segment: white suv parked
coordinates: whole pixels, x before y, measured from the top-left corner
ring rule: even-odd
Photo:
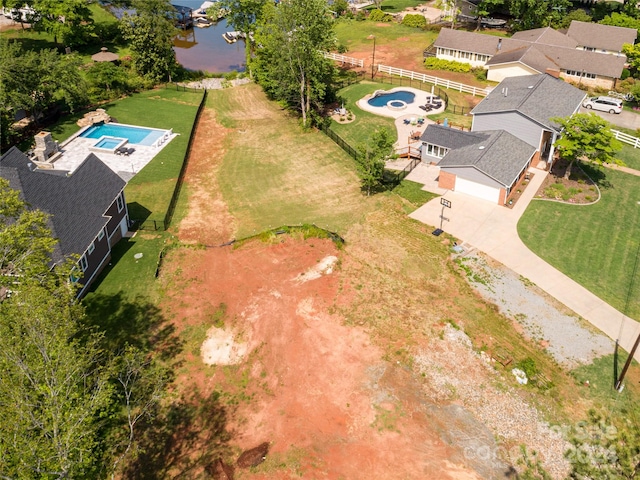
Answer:
[[[593,109],[610,113],[614,113],[618,114],[621,113],[623,104],[622,100],[610,97],[604,96],[596,97],[589,98],[583,103],[583,107],[589,109]]]

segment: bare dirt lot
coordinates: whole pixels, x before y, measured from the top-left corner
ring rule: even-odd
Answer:
[[[223,454],[225,462],[234,463],[241,451],[269,442],[271,447],[264,463],[249,470],[236,470],[236,478],[275,479],[297,478],[362,479],[456,479],[505,478],[513,474],[514,453],[522,442],[543,453],[542,461],[559,478],[567,470],[562,458],[564,441],[551,438],[542,417],[511,386],[493,387],[497,373],[487,357],[477,353],[464,333],[451,330],[448,317],[464,322],[465,308],[494,315],[480,301],[459,292],[461,286],[449,275],[444,258],[424,250],[425,227],[407,223],[403,207],[381,197],[380,209],[346,231],[347,247],[341,250],[329,239],[303,239],[301,234],[273,236],[265,241],[256,239],[234,246],[219,246],[235,237],[237,226],[218,189],[217,177],[229,132],[219,124],[213,111],[206,109],[199,125],[185,180],[189,198],[188,212],[176,233],[184,247],[172,250],[165,261],[161,278],[166,294],[162,308],[184,343],[175,385],[178,396],[197,390],[204,398],[218,391],[228,412],[225,427],[233,454]],[[193,479],[210,465],[191,469]]]

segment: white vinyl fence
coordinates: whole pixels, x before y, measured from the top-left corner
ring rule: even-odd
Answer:
[[[614,134],[615,138],[619,140],[624,143],[631,145],[635,148],[640,148],[640,138],[635,137],[633,136],[611,128],[611,132]]]
[[[484,88],[476,87],[425,74],[379,64],[377,70],[380,72],[407,78],[433,84],[437,86],[442,86],[446,88],[462,92],[469,93],[475,96],[486,96],[492,90],[489,88]]]
[[[330,52],[325,52],[324,57],[346,64],[362,67],[364,66],[364,60],[356,58]]]

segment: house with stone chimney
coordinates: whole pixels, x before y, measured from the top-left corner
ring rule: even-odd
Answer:
[[[124,193],[126,182],[91,152],[73,172],[53,169],[51,159],[60,153],[49,132],[41,132],[36,137],[36,145],[31,158],[14,146],[0,157],[0,177],[8,180],[11,188],[20,192],[21,197],[30,208],[37,209],[49,215],[48,226],[58,242],[51,256],[50,264],[51,268],[71,257],[78,258],[76,269],[83,274],[75,280],[80,283],[79,297],[84,295],[111,258],[112,247],[128,232],[129,218]]]

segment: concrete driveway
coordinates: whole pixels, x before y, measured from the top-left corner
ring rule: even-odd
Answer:
[[[532,282],[602,331],[613,340],[620,338],[620,345],[628,352],[640,330],[640,324],[624,315],[571,279],[551,266],[528,249],[520,239],[517,232],[517,222],[547,175],[546,171],[530,168],[534,176],[512,209],[502,207],[480,199],[448,190],[443,197],[451,201],[452,208],[443,208],[440,202],[440,197],[429,202],[414,212],[409,216],[426,224],[439,227],[441,223],[440,216],[443,212],[445,218],[442,222],[442,229],[460,240],[466,248],[475,248],[485,253]],[[640,351],[634,356],[640,361]]]
[[[640,128],[640,114],[630,111],[624,110],[619,114],[613,114],[595,110],[587,109],[581,106],[580,113],[594,113],[613,124],[613,125],[636,130]]]

